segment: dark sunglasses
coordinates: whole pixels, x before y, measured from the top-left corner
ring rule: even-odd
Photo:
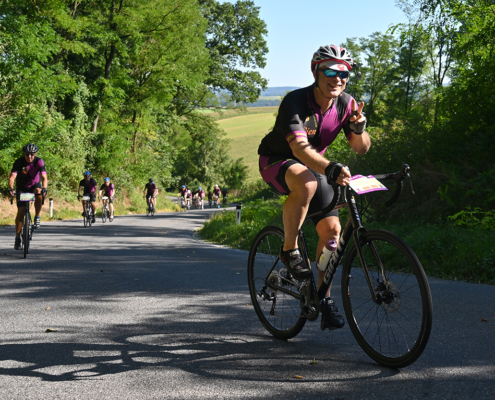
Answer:
[[[349,75],[349,72],[347,71],[337,71],[330,69],[322,69],[321,71],[323,72],[326,77],[334,77],[339,76],[340,79],[347,79]]]
[[[26,156],[31,156],[33,157],[37,154],[35,153],[25,153]]]

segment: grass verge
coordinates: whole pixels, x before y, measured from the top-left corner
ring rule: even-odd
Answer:
[[[373,229],[381,229],[390,231],[403,238],[415,252],[422,264],[428,276],[479,283],[495,284],[495,250],[493,246],[495,235],[495,230],[481,230],[467,229],[456,226],[451,223],[437,224],[419,224],[412,222],[399,225],[391,223],[365,223],[368,230]],[[275,225],[282,226],[282,207],[284,198],[265,201],[257,200],[242,205],[241,224],[235,225],[235,211],[226,211],[214,215],[203,227],[199,232],[199,236],[205,240],[235,248],[249,250],[251,244],[258,231],[268,225]],[[303,229],[313,261],[318,238],[312,222],[304,224]],[[346,221],[341,221],[343,226]]]

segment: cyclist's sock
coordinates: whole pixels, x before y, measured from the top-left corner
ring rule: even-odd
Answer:
[[[312,271],[306,267],[303,259],[298,249],[294,249],[286,251],[284,251],[282,246],[280,253],[280,257],[282,261],[288,269],[291,274],[297,279],[309,279],[312,275]]]
[[[21,238],[19,237],[15,237],[15,242],[14,249],[16,250],[20,250],[21,248]]]
[[[40,218],[38,215],[36,218],[35,216],[34,223],[34,228],[39,228],[41,224],[40,222]]]

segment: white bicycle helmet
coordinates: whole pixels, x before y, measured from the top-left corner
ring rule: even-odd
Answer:
[[[333,61],[343,65],[350,71],[354,68],[357,68],[356,76],[358,80],[361,78],[361,74],[359,71],[359,67],[354,61],[351,56],[349,52],[346,48],[340,46],[330,45],[321,46],[313,55],[311,62],[311,70],[313,71],[317,69],[318,65],[326,61]]]

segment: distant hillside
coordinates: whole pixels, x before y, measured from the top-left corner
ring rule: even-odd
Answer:
[[[297,87],[270,87],[266,90],[262,92],[259,98],[255,103],[250,103],[246,105],[253,107],[279,106],[280,102],[280,97],[285,95],[289,91],[295,90],[299,88]]]
[[[268,87],[266,90],[261,93],[261,97],[272,96],[280,96],[285,95],[287,91],[291,91],[299,88],[297,87]]]

